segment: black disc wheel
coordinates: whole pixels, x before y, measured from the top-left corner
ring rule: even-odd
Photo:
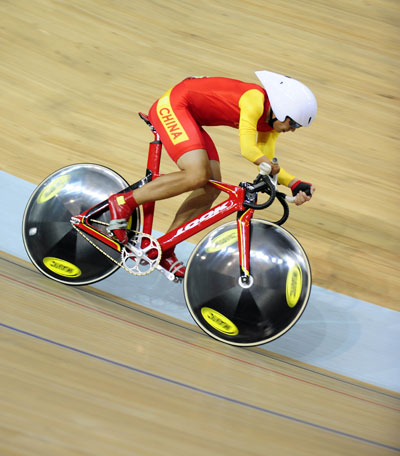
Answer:
[[[253,346],[267,343],[283,335],[297,322],[304,311],[308,301],[311,289],[311,271],[308,259],[301,245],[287,230],[267,221],[252,219],[250,231],[250,283],[243,283],[240,279],[240,271],[236,222],[230,222],[217,228],[206,236],[195,248],[188,262],[185,275],[184,290],[187,307],[197,324],[210,336],[220,341],[237,346]]]
[[[54,280],[71,285],[86,285],[103,279],[117,270],[119,266],[98,250],[76,231],[70,221],[72,216],[77,215],[103,201],[111,195],[120,191],[128,186],[127,182],[119,175],[111,169],[95,164],[76,164],[60,169],[45,179],[35,190],[28,201],[23,218],[23,239],[26,251],[31,260],[40,272]],[[120,261],[120,253],[92,238],[91,240],[116,261]],[[132,215],[131,228],[138,231],[140,214],[137,209]],[[109,222],[109,213],[107,209],[97,219],[101,222]]]

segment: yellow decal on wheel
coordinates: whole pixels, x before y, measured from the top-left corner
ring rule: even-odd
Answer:
[[[47,185],[45,187],[41,192],[38,197],[37,200],[38,203],[43,203],[51,199],[58,194],[61,189],[65,187],[65,186],[69,181],[71,176],[67,174],[59,177],[55,179]]]
[[[238,241],[237,229],[235,228],[222,233],[214,238],[215,239],[210,240],[210,243],[206,245],[205,250],[208,253],[213,253],[224,249],[232,245]]]
[[[295,265],[291,267],[288,273],[286,281],[286,298],[288,306],[292,308],[296,306],[300,297],[302,289],[302,271],[299,265],[295,263]]]
[[[55,273],[62,276],[69,277],[79,277],[81,274],[81,270],[76,266],[68,261],[53,257],[44,257],[43,260],[44,265],[50,270]]]
[[[239,331],[235,324],[226,317],[217,311],[212,309],[208,307],[204,307],[200,310],[203,317],[213,328],[222,333],[229,335],[238,335]]]

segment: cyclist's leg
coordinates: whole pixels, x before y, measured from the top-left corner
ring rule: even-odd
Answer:
[[[162,142],[168,153],[178,166],[181,171],[162,176],[130,193],[112,195],[109,199],[110,212],[111,216],[110,228],[121,242],[125,243],[128,239],[124,228],[131,213],[137,206],[147,202],[157,201],[205,187],[212,176],[218,177],[220,171],[213,170],[209,159],[218,160],[218,155],[211,139],[201,127],[196,122],[187,106],[184,90],[179,86],[168,92],[150,108],[149,116],[159,135]],[[215,190],[206,190],[205,194],[209,201],[215,199]]]
[[[221,176],[218,153],[214,143],[206,131],[195,123],[191,116],[185,112],[185,116],[182,120],[186,130],[190,136],[193,144],[200,144],[203,146],[187,151],[173,147],[164,131],[162,135],[163,140],[170,146],[167,150],[172,159],[175,161],[180,171],[163,176],[134,191],[133,195],[138,205],[152,201],[156,201],[169,198],[195,189],[199,199],[197,203],[201,204],[198,214],[209,208],[220,192],[213,187],[207,184],[209,179],[220,180]]]
[[[168,231],[170,231],[184,223],[209,209],[221,191],[209,184],[201,188],[195,190],[188,196],[179,209]],[[221,173],[218,153],[214,143],[206,131],[202,128],[200,128],[200,133],[210,161],[211,175],[210,179],[220,181],[221,179]]]
[[[148,202],[166,199],[190,191],[204,187],[213,174],[208,156],[207,151],[203,149],[197,149],[185,153],[177,160],[177,164],[180,170],[176,172],[164,175],[135,190],[133,195],[138,205]]]
[[[168,231],[170,231],[209,209],[220,193],[216,188],[208,184],[201,188],[192,191],[179,208],[171,225]],[[210,160],[211,175],[210,179],[220,181],[221,177],[220,166],[219,161],[215,160]]]
[[[148,201],[152,201],[164,199],[192,190],[191,194],[176,215],[172,228],[179,225],[207,209],[210,204],[210,198],[207,192],[204,190],[207,185],[208,179],[219,177],[219,162],[209,160],[206,150],[202,149],[198,149],[183,154],[176,162],[181,171],[162,176],[140,188],[133,192],[135,198],[138,203],[142,204]],[[177,259],[173,248],[167,251],[164,251],[159,264],[179,278],[183,278],[185,273],[185,266]],[[203,211],[202,206],[206,208]]]
[[[210,163],[206,149],[196,149],[185,153],[178,158],[177,163],[180,171],[164,175],[129,193],[112,195],[109,199],[109,205],[111,217],[109,228],[119,240],[122,244],[128,242],[126,230],[126,223],[134,209],[143,203],[156,201],[169,198],[190,191],[204,187],[212,175]]]

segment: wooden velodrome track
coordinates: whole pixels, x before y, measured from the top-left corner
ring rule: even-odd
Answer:
[[[310,258],[315,285],[399,311],[399,134],[399,36],[400,4],[395,0],[299,0],[270,2],[243,0],[154,1],[142,0],[0,0],[0,144],[2,170],[36,184],[56,169],[76,162],[94,162],[110,166],[131,182],[143,177],[150,132],[135,113],[146,110],[165,90],[188,75],[220,75],[256,82],[254,70],[267,69],[296,77],[311,87],[319,101],[319,113],[313,127],[279,137],[277,150],[280,161],[288,171],[315,184],[317,192],[311,203],[296,209],[286,226],[302,243]],[[1,255],[0,455],[378,455],[399,453],[399,395],[257,349],[239,350],[211,340],[193,326],[89,288],[72,288],[50,281],[36,272],[32,266],[13,257]],[[237,132],[226,128],[209,129],[219,148],[224,181],[235,183],[254,177],[254,167],[240,157]],[[164,232],[183,197],[160,203],[155,228]],[[165,155],[162,172],[176,170]]]

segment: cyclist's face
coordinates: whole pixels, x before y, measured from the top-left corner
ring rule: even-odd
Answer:
[[[273,122],[273,127],[275,131],[280,132],[278,133],[291,131],[293,132],[296,131],[296,128],[291,127],[290,123],[291,119],[288,117],[287,116],[284,122],[282,122],[277,119]]]

